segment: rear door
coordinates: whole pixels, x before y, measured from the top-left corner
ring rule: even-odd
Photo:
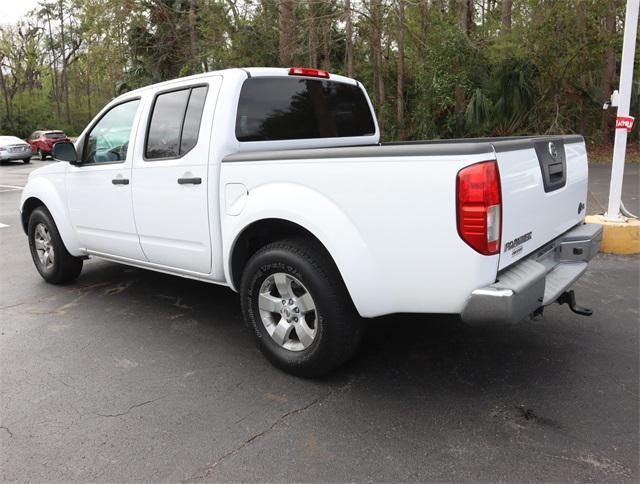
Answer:
[[[220,84],[220,78],[214,77],[204,82],[163,91],[156,92],[150,105],[147,122],[135,160],[132,177],[134,214],[141,246],[149,262],[184,271],[206,274],[210,273],[212,260],[208,210],[208,172],[212,122],[215,103]]]
[[[502,196],[502,243],[499,269],[503,268],[529,254],[584,220],[587,197],[588,168],[586,151],[583,138],[578,136],[531,138],[494,143],[500,173]]]

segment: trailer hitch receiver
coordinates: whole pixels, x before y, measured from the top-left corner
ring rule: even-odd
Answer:
[[[567,303],[571,311],[577,314],[585,316],[591,316],[594,312],[590,309],[582,307],[576,304],[576,300],[574,290],[569,290],[571,291],[566,291],[557,299],[557,303],[561,305]]]

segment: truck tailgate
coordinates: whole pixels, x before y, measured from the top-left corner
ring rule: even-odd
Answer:
[[[499,269],[507,267],[583,221],[586,209],[588,170],[585,144],[582,136],[553,136],[497,141],[493,143],[500,173],[502,197],[502,239]]]

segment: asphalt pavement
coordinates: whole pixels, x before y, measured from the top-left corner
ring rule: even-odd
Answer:
[[[408,481],[554,481],[639,482],[639,257],[599,255],[576,287],[578,302],[596,311],[590,319],[573,314],[566,306],[550,305],[542,319],[499,329],[470,329],[451,316],[402,315],[371,320],[360,353],[346,366],[323,380],[303,380],[273,369],[259,353],[243,324],[237,296],[226,288],[91,259],[76,282],[62,287],[44,283],[33,267],[16,209],[26,174],[41,163],[0,166],[0,224],[0,287],[0,479],[7,481]],[[607,167],[592,169],[589,210],[607,198]],[[638,165],[631,166],[636,185],[624,188],[628,209],[637,198]]]
[[[606,212],[608,203],[609,187],[611,172],[611,164],[598,163],[589,165],[589,190],[587,204],[587,212],[590,214],[597,214]],[[636,215],[640,215],[640,163],[629,163],[625,165],[623,182],[622,201],[627,209]]]

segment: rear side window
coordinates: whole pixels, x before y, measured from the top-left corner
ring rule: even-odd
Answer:
[[[207,87],[199,87],[192,89],[191,94],[187,108],[183,125],[182,136],[180,148],[180,154],[183,154],[191,150],[197,143],[203,110],[207,91]]]
[[[145,158],[149,160],[171,158],[177,158],[187,153],[197,144],[200,124],[207,92],[207,86],[200,86],[159,94],[156,98],[152,109],[145,148]]]
[[[369,105],[361,89],[353,85],[326,80],[291,77],[262,78],[254,77],[244,81],[240,95],[236,123],[236,138],[240,141],[261,141],[345,137],[371,135],[375,134],[375,126]]]

